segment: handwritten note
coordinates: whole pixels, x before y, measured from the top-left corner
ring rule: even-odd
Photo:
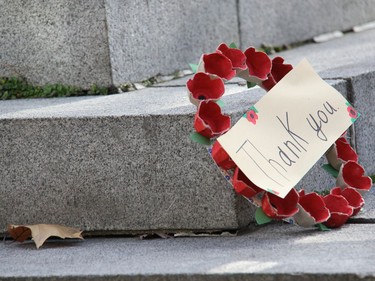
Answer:
[[[284,198],[326,151],[355,120],[359,116],[343,96],[318,76],[306,59],[301,62],[290,72],[241,118],[225,135],[221,136],[218,140],[237,165],[251,181],[263,189]]]

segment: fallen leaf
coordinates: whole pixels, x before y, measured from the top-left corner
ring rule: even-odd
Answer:
[[[64,226],[60,225],[48,224],[37,224],[35,225],[8,225],[8,232],[14,240],[19,242],[23,242],[30,237],[32,237],[32,239],[35,243],[37,248],[41,247],[46,240],[51,236],[58,237],[63,239],[68,238],[74,238],[83,239],[82,235],[82,231],[78,229]]]

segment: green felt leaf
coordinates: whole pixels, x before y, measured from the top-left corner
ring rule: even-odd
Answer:
[[[258,110],[254,107],[256,106],[252,106],[248,109],[251,110],[252,110],[256,113],[258,113]]]
[[[247,88],[251,88],[257,85],[256,83],[247,81]]]
[[[233,42],[229,45],[229,48],[232,48],[237,49],[238,48],[236,44]]]
[[[353,123],[362,115],[358,112],[357,111],[357,116],[355,118],[351,118],[352,123]]]
[[[211,145],[212,143],[209,138],[206,137],[196,132],[192,132],[194,133],[191,133],[190,138],[194,141],[200,144],[207,145]]]
[[[326,164],[322,165],[322,167],[323,169],[334,177],[337,178],[339,172],[335,169],[329,164]]]
[[[370,179],[371,178],[373,183],[375,183],[375,173],[374,175],[370,175]]]
[[[193,73],[196,73],[198,68],[198,65],[196,64],[189,64],[190,67]]]
[[[255,219],[257,223],[257,224],[261,225],[266,224],[272,221],[272,219],[265,214],[261,207],[258,207],[256,210],[255,215]]]
[[[221,100],[217,100],[216,102],[220,107],[221,108],[225,107],[224,106],[224,102]]]
[[[330,231],[331,229],[324,225],[325,224],[320,223],[315,226],[321,231]]]

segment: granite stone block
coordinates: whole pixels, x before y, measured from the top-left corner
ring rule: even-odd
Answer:
[[[348,89],[351,100],[356,109],[361,113],[361,117],[354,123],[354,139],[356,150],[359,156],[359,162],[365,169],[367,175],[375,176],[375,111],[374,113],[375,105],[374,99],[375,97],[375,66],[369,61],[368,63],[360,64],[353,69],[352,74],[348,73]],[[365,205],[361,212],[357,216],[352,219],[355,221],[375,222],[375,191],[374,187],[365,196]],[[348,70],[341,69],[342,72],[348,72]]]
[[[193,106],[189,105],[184,88],[168,89],[148,89],[143,91],[90,99],[67,99],[71,102],[40,105],[38,101],[28,101],[36,108],[26,108],[22,102],[4,101],[0,103],[4,107],[15,106],[14,110],[2,114],[0,118],[0,167],[2,179],[0,190],[0,223],[4,228],[7,223],[23,224],[42,223],[56,223],[80,227],[87,231],[132,232],[144,232],[156,230],[196,230],[205,231],[221,229],[235,229],[245,226],[251,221],[254,210],[247,202],[235,194],[214,164],[206,149],[190,140],[189,134],[192,130]],[[159,98],[165,96],[174,97],[170,109],[161,107],[165,100]],[[185,105],[185,113],[179,109]]]
[[[290,1],[285,3],[280,0],[264,1],[226,1],[200,0],[174,2],[162,0],[148,1],[97,0],[91,1],[82,1],[62,0],[55,3],[42,0],[25,1],[21,0],[10,1],[0,0],[3,14],[0,20],[0,76],[20,76],[35,84],[61,83],[87,88],[94,84],[102,86],[119,85],[125,82],[142,80],[158,74],[169,74],[188,67],[188,63],[197,63],[201,53],[213,51],[221,42],[237,42],[244,48],[250,45],[259,46],[262,42],[277,45],[308,39],[315,35],[336,29],[345,30],[350,28],[354,25],[370,21],[375,19],[375,8],[371,0],[353,1],[348,0]]]
[[[207,1],[198,0],[188,1],[167,1],[163,0],[153,1],[134,1],[106,0],[106,6],[113,81],[114,84],[120,84],[126,81],[132,81],[146,79],[159,73],[164,74],[169,74],[177,70],[188,68],[188,63],[197,63],[202,53],[207,52],[213,52],[221,42],[239,42],[237,22],[236,0],[220,1],[211,0]]]
[[[355,1],[347,0],[310,0],[304,1],[294,0],[290,1],[274,0],[269,1],[245,0],[239,0],[239,11],[241,42],[241,46],[245,48],[250,45],[258,46],[263,43],[278,46],[295,42],[300,42],[306,40],[323,33],[331,32],[336,30],[345,31],[356,25],[375,20],[375,6],[372,0]]]
[[[362,115],[355,124],[355,136],[356,148],[360,158],[360,163],[365,167],[367,172],[371,175],[375,175],[375,102],[375,68],[374,71],[357,76],[351,78],[352,103],[355,107]]]
[[[285,61],[294,65],[301,61],[303,58],[307,58],[317,72],[325,79],[344,79],[374,71],[374,66],[375,54],[373,50],[375,43],[375,29],[358,33],[347,33],[344,37],[320,44],[307,44],[300,47],[296,48],[276,54],[285,58]]]
[[[0,76],[18,76],[25,77],[28,81],[38,84],[58,83],[78,86],[87,88],[94,84],[105,86],[112,84],[110,60],[108,45],[104,0],[82,1],[69,0],[55,1],[34,0],[30,1],[18,0],[12,1],[0,0],[0,5],[2,12],[0,19]]]

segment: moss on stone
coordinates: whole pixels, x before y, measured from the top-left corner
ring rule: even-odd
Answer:
[[[0,77],[0,99],[4,100],[26,98],[40,98],[63,97],[75,96],[98,95],[106,95],[113,94],[118,92],[116,88],[112,87],[104,87],[93,85],[88,89],[73,86],[57,84],[49,84],[41,86],[31,84],[25,79],[17,77]]]

